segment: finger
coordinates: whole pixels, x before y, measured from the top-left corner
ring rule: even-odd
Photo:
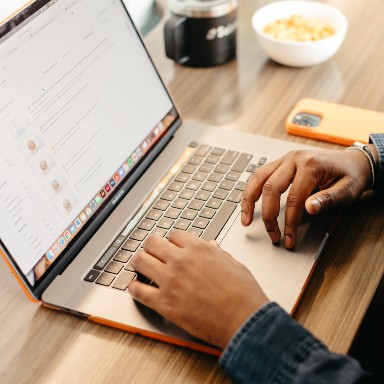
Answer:
[[[214,240],[211,240],[208,242],[217,248],[221,250],[221,248],[219,244]]]
[[[160,285],[162,280],[161,278],[164,274],[165,264],[158,259],[152,256],[143,250],[140,250],[133,256],[130,262],[131,266],[133,267],[136,272],[140,273],[149,279],[155,281],[157,285]]]
[[[242,211],[241,219],[244,226],[247,226],[251,224],[253,220],[253,215],[255,206],[255,202],[258,201],[262,193],[263,186],[266,181],[271,175],[282,163],[284,159],[278,159],[256,170],[256,171],[252,176],[244,189],[241,203]]]
[[[166,263],[169,258],[174,254],[176,249],[175,245],[166,239],[160,236],[154,235],[149,235],[143,244],[143,248],[146,252],[162,261],[162,262]]]
[[[284,235],[285,235],[284,243],[287,249],[291,249],[295,246],[298,230],[306,200],[311,194],[316,184],[316,180],[310,176],[304,170],[296,173],[295,177],[288,194],[286,202]]]
[[[159,289],[153,286],[148,285],[140,282],[136,280],[134,280],[129,284],[128,289],[133,299],[153,309],[158,312],[158,306],[160,302],[159,297]]]
[[[343,178],[330,188],[321,191],[316,193],[308,198],[305,203],[306,210],[311,214],[316,214],[330,209],[334,207],[341,207],[352,203],[356,197],[357,194],[352,192],[353,190],[352,185],[352,181],[347,178]]]
[[[195,242],[197,241],[202,241],[204,240],[200,239],[191,233],[184,231],[176,229],[173,229],[169,234],[168,239],[171,243],[180,248],[184,248],[197,243]]]
[[[276,243],[280,241],[281,235],[280,229],[278,225],[278,218],[280,211],[280,205],[281,195],[288,189],[295,174],[296,170],[295,166],[287,163],[277,169],[265,183],[263,188],[262,197],[262,218],[267,232],[272,242]]]

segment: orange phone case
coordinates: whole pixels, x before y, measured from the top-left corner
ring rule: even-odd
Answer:
[[[369,139],[369,134],[376,133],[384,133],[384,113],[345,105],[308,98],[299,101],[289,115],[286,121],[286,131],[292,134],[348,146],[357,141],[367,143]],[[293,122],[295,116],[299,113],[307,113],[317,115],[321,118],[320,124],[316,127],[309,127],[298,125]]]

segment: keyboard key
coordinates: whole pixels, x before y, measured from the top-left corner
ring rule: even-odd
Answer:
[[[177,219],[182,211],[182,210],[174,208],[169,208],[164,215],[166,217],[172,219]]]
[[[164,229],[168,229],[173,225],[174,221],[174,220],[167,218],[163,217],[165,218],[160,219],[157,225],[159,227]]]
[[[199,143],[195,141],[191,141],[188,146],[192,148],[197,148],[199,145]]]
[[[208,154],[211,149],[211,146],[207,145],[200,145],[198,149],[196,150],[195,155],[198,155],[204,157]]]
[[[233,187],[235,183],[233,181],[227,180],[225,180],[220,183],[219,188],[227,190],[231,190]]]
[[[201,182],[205,181],[206,177],[207,179],[208,173],[204,172],[201,172],[199,171],[197,172],[192,176],[192,180],[200,181]]]
[[[195,199],[206,201],[210,196],[211,194],[209,192],[201,190],[202,191],[198,191],[195,196]]]
[[[126,237],[121,235],[117,237],[113,243],[112,246],[119,248],[121,244],[125,241]]]
[[[147,237],[148,233],[149,232],[141,229],[135,229],[130,235],[129,237],[132,239],[139,241],[142,241]]]
[[[124,263],[126,263],[130,258],[133,254],[132,252],[121,250],[119,250],[115,255],[113,259],[113,260],[118,261]]]
[[[176,192],[168,190],[167,190],[162,193],[161,198],[163,200],[169,201],[173,201],[175,198],[177,194]]]
[[[207,219],[212,219],[216,212],[214,209],[208,208],[203,208],[199,215],[200,216]]]
[[[180,219],[176,221],[173,228],[183,230],[187,230],[191,223],[192,222],[184,219]]]
[[[217,147],[214,147],[211,152],[212,155],[221,156],[225,153],[225,149]]]
[[[227,199],[227,200],[232,202],[239,203],[241,201],[242,197],[242,191],[237,190],[233,190],[229,195]]]
[[[236,158],[238,156],[239,152],[228,150],[223,157],[220,162],[220,163],[229,165],[233,165],[232,164]]]
[[[236,190],[244,191],[246,184],[247,183],[243,181],[239,181],[239,183],[238,181],[235,187]]]
[[[122,271],[115,281],[112,285],[113,288],[125,291],[128,287],[129,283],[136,278],[136,273],[135,273],[131,271]]]
[[[144,230],[146,231],[150,231],[155,225],[157,223],[153,220],[147,219],[143,219],[136,228]]]
[[[116,261],[110,261],[110,262],[105,269],[105,272],[114,273],[112,274],[117,274],[123,269],[124,265],[123,263]]]
[[[215,216],[210,223],[207,228],[202,235],[202,238],[206,240],[215,240],[227,222],[238,205],[234,203],[230,202],[225,202],[222,206],[217,212]]]
[[[203,230],[198,228],[192,227],[191,227],[186,231],[193,234],[198,237],[200,237],[203,232]]]
[[[257,169],[257,168],[261,167],[259,165],[255,164],[251,164],[247,167],[246,171],[250,173],[255,173]]]
[[[198,166],[188,164],[184,166],[181,171],[184,173],[188,174],[192,174],[196,171],[197,167]]]
[[[116,251],[118,249],[115,247],[110,247],[103,255],[96,264],[95,266],[94,264],[94,269],[100,270],[104,269],[104,268],[112,257]]]
[[[209,176],[208,181],[217,183],[221,181],[223,177],[223,174],[217,173],[213,172],[215,173],[213,173]]]
[[[201,189],[206,191],[213,192],[217,185],[217,183],[206,181],[208,182],[206,182],[202,185]]]
[[[195,210],[187,209],[182,213],[181,217],[182,219],[193,220],[197,215],[197,211]]]
[[[179,192],[183,187],[183,183],[178,182],[174,181],[169,184],[168,189],[172,191]]]
[[[223,201],[218,199],[212,198],[207,202],[206,207],[210,208],[217,209],[221,206],[222,202]]]
[[[214,171],[218,173],[224,174],[228,172],[229,168],[229,165],[222,164],[218,164],[215,168]]]
[[[212,164],[204,163],[199,167],[199,171],[207,173],[210,173],[212,171],[213,167],[213,165]]]
[[[228,180],[233,181],[237,181],[239,178],[241,174],[237,172],[231,171],[229,172],[225,175],[225,179]]]
[[[103,286],[108,286],[112,283],[115,278],[115,276],[116,275],[104,272],[103,271],[96,281],[96,284],[105,285]]]
[[[145,217],[148,219],[155,220],[155,221],[159,220],[162,215],[162,212],[156,209],[151,209],[146,215]]]
[[[188,189],[195,191],[196,191],[200,188],[201,184],[201,182],[195,181],[190,181],[186,184],[185,188]]]
[[[195,210],[199,210],[203,207],[204,203],[204,201],[193,199],[195,200],[192,200],[188,206],[188,208]]]
[[[170,202],[163,200],[157,200],[153,206],[152,208],[162,211],[165,211],[168,207],[170,203]]]
[[[212,196],[214,198],[220,199],[223,200],[226,198],[229,192],[226,190],[218,188],[217,190],[216,188],[216,190]]]
[[[209,155],[208,157],[207,155],[205,162],[211,164],[217,164],[220,158],[220,157],[213,155]]]
[[[259,160],[258,165],[260,165],[260,166],[265,164],[267,161],[268,160],[267,157],[261,157]]]
[[[92,270],[88,272],[84,279],[86,281],[90,282],[94,282],[99,275],[100,275],[100,271]]]
[[[193,222],[192,226],[200,229],[204,229],[208,226],[209,222],[210,221],[206,219],[201,217],[199,217]]]
[[[231,169],[232,171],[241,172],[239,173],[243,172],[251,160],[252,160],[253,156],[249,154],[242,153],[238,158],[234,164]]]
[[[175,178],[174,180],[177,182],[186,183],[189,179],[192,176],[189,174],[183,173],[179,173]]]
[[[201,165],[199,164],[203,161],[203,157],[196,155],[193,156],[189,159],[188,164],[197,165]]]
[[[127,251],[134,252],[136,251],[140,244],[140,242],[135,240],[129,239],[122,245],[122,249]]]
[[[152,230],[151,234],[159,236],[164,237],[167,231],[164,229],[157,227],[156,227]]]
[[[171,206],[174,208],[183,209],[184,209],[188,202],[187,200],[181,199],[179,198],[177,199],[173,202]]]
[[[184,189],[181,193],[180,191],[179,198],[180,198],[188,200],[192,199],[192,196],[193,198],[195,192],[192,190],[188,189]]]

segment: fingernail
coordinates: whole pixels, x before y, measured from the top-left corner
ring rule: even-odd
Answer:
[[[247,224],[248,220],[248,219],[247,215],[245,211],[241,211],[241,219],[243,224]]]
[[[294,241],[291,236],[287,235],[285,237],[285,247],[288,249],[290,249],[294,247]]]
[[[311,208],[314,210],[312,211],[316,213],[319,212],[321,210],[322,206],[319,200],[317,199],[313,199],[310,204],[311,204]]]

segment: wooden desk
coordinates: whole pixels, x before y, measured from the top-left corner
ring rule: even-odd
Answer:
[[[210,69],[192,69],[175,65],[164,57],[161,23],[145,38],[160,71],[185,117],[235,130],[242,130],[327,148],[337,148],[337,146],[293,137],[285,133],[283,124],[286,116],[297,100],[304,97],[314,97],[371,109],[384,110],[384,67],[382,15],[384,11],[384,3],[380,0],[363,1],[331,0],[325,2],[338,6],[349,17],[350,27],[346,40],[341,50],[331,61],[312,68],[296,69],[280,66],[266,59],[257,44],[251,26],[251,16],[255,10],[270,1],[241,0],[239,14],[238,59],[224,66]],[[176,383],[226,383],[224,375],[218,370],[216,358],[91,323],[79,318],[49,310],[28,302],[3,263],[0,263],[0,382],[5,383]],[[298,309],[296,318],[336,352],[347,353],[384,270],[384,220],[384,202],[367,200],[345,211],[326,252],[319,264]]]

